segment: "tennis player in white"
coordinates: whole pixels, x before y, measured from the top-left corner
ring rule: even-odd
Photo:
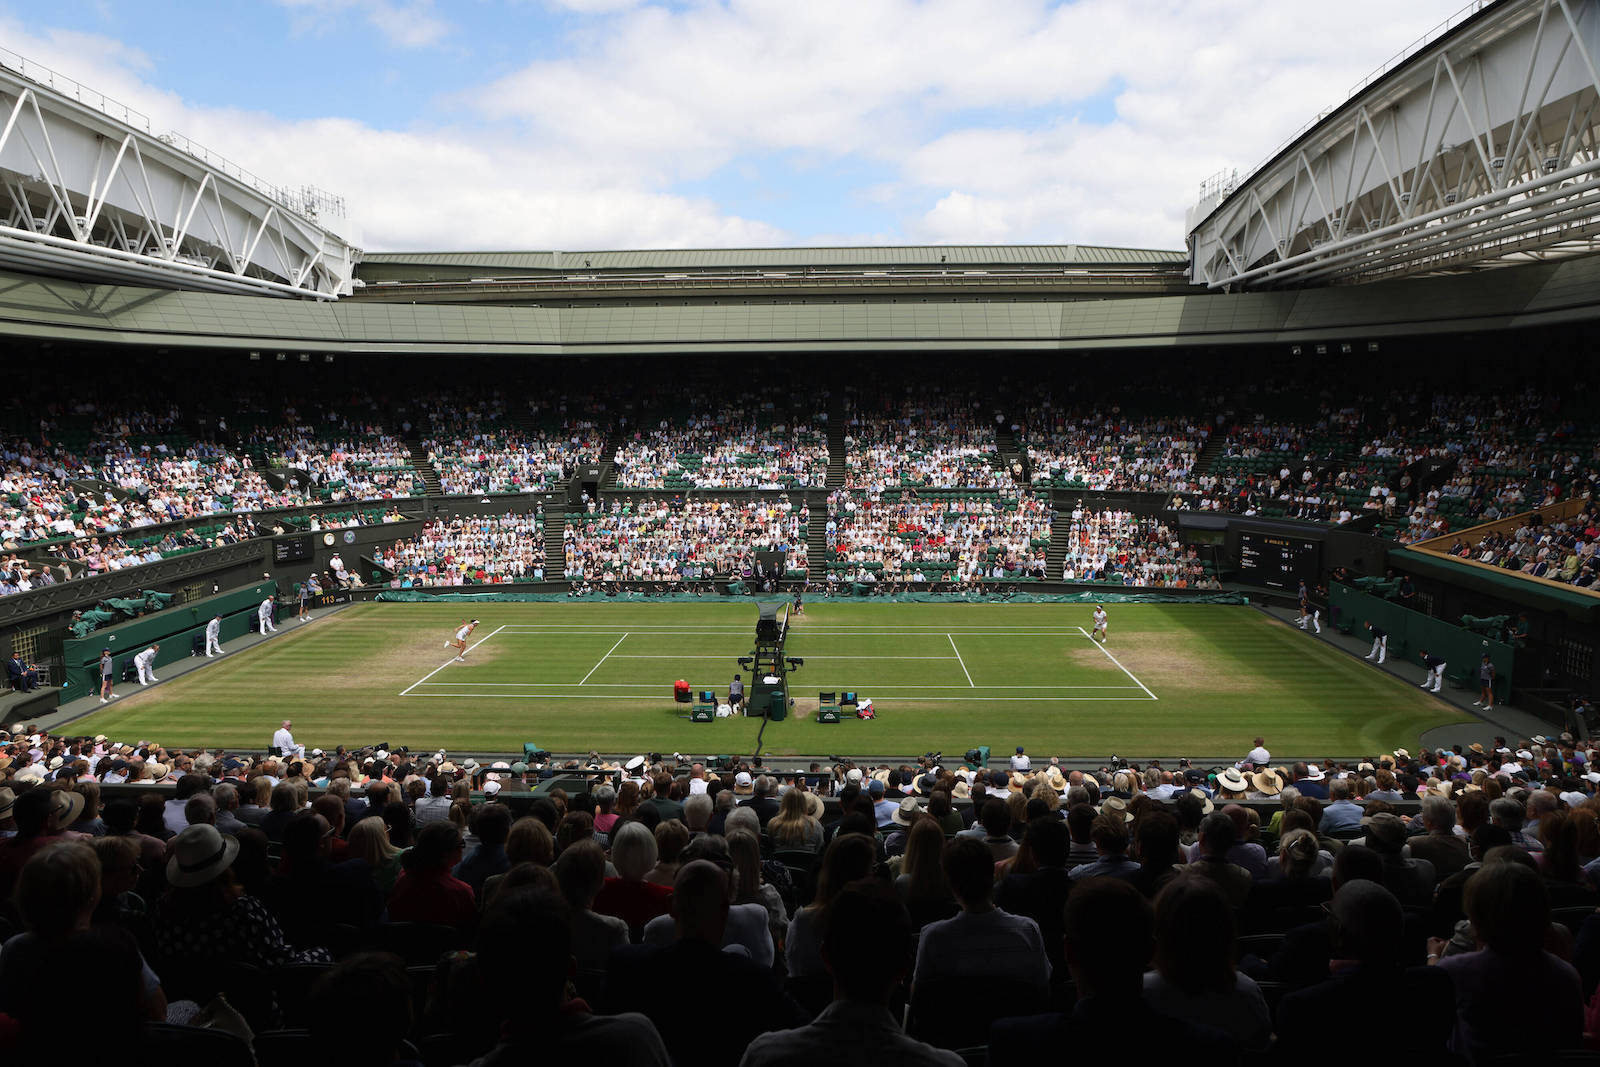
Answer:
[[[259,628],[262,633],[276,632],[276,627],[273,620],[274,604],[274,599],[269,596],[260,603],[258,610]]]
[[[1091,634],[1092,639],[1097,633],[1101,641],[1106,642],[1108,635],[1108,615],[1102,605],[1097,605],[1093,617],[1093,628]]]
[[[467,640],[480,622],[474,618],[463,623],[457,630],[453,638],[445,642],[446,647],[454,647],[458,649],[458,654],[455,658],[456,663],[463,661],[467,647]]]

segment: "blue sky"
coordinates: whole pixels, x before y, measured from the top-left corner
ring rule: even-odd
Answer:
[[[606,0],[264,0],[205,4],[183,0],[58,0],[47,7],[0,2],[0,43],[146,111],[160,128],[180,131],[277,183],[314,183],[346,197],[353,235],[369,249],[670,247],[835,243],[1077,242],[1180,248],[1184,213],[1202,179],[1223,168],[1247,168],[1364,74],[1458,8],[1462,0],[1350,0],[1337,6],[1303,0],[989,0],[709,0],[681,3]]]

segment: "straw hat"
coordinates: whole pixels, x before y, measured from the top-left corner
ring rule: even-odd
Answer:
[[[881,782],[887,785],[889,780],[890,769],[886,767],[881,767],[871,772],[870,778]]]
[[[82,794],[71,791],[56,789],[51,798],[51,814],[55,819],[57,827],[64,829],[75,823],[82,815],[86,801]]]
[[[1268,796],[1280,795],[1282,784],[1276,773],[1269,768],[1253,773],[1251,780],[1256,791]]]
[[[235,838],[221,834],[212,824],[194,824],[187,827],[171,841],[172,854],[167,863],[167,879],[170,885],[181,888],[199,886],[210,882],[230,866],[239,849],[239,843]]]
[[[1125,801],[1117,797],[1106,797],[1103,802],[1100,810],[1102,815],[1120,815],[1126,823],[1134,818]]]
[[[0,788],[0,819],[10,817],[15,799],[13,791],[9,788]]]
[[[1218,773],[1216,781],[1219,787],[1232,792],[1245,792],[1249,786],[1241,772],[1237,768],[1229,767]]]
[[[1019,771],[1014,771],[1010,774],[1007,786],[1008,790],[1012,792],[1022,792],[1026,787],[1029,777],[1027,774]]]
[[[1044,771],[1044,780],[1051,788],[1058,792],[1064,792],[1068,786],[1067,781],[1058,766],[1052,765]]]
[[[918,802],[914,797],[907,796],[903,799],[899,807],[891,816],[891,821],[900,826],[910,826],[914,817],[920,809]]]
[[[971,799],[971,790],[967,781],[958,779],[954,785],[951,793],[952,799],[961,800]]]
[[[825,809],[822,799],[818,794],[809,791],[804,794],[807,814],[813,818],[822,819]]]
[[[1210,814],[1215,810],[1215,806],[1211,798],[1204,790],[1197,788],[1193,788],[1188,792],[1200,800],[1202,804],[1202,815]]]

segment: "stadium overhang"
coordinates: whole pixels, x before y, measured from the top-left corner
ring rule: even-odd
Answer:
[[[470,353],[548,355],[681,354],[761,351],[822,352],[1058,351],[1283,343],[1286,361],[1294,344],[1505,330],[1600,319],[1600,255],[1471,275],[1397,280],[1356,287],[1071,301],[914,301],[840,300],[631,306],[547,307],[405,303],[283,301],[246,296],[108,285],[0,273],[0,337],[150,346],[362,355]]]
[[[1208,182],[1189,218],[1190,280],[1217,289],[1276,288],[1468,271],[1595,251],[1600,245],[1600,7],[1594,0],[1474,0],[1438,35],[1355,88],[1347,102],[1323,114],[1248,176]]]

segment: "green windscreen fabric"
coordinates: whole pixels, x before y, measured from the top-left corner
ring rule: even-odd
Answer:
[[[1488,653],[1496,670],[1497,698],[1509,693],[1512,683],[1514,652],[1511,646],[1444,620],[1433,618],[1389,600],[1363,593],[1347,585],[1334,584],[1330,595],[1334,624],[1342,628],[1350,626],[1352,635],[1369,637],[1364,624],[1371,623],[1389,632],[1387,656],[1420,663],[1419,654],[1422,648],[1446,660],[1448,675],[1475,687],[1478,666],[1484,653]]]

